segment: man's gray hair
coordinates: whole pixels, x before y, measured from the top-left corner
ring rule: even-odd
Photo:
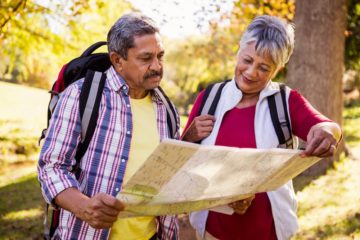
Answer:
[[[277,67],[283,67],[289,60],[294,48],[294,25],[289,23],[282,19],[274,16],[263,15],[255,18],[250,24],[245,31],[241,39],[240,44],[240,50],[244,48],[248,44],[252,42],[256,42],[255,48],[258,55],[264,56],[264,54],[269,54]]]
[[[127,58],[128,49],[134,47],[134,37],[137,37],[149,34],[154,34],[160,32],[155,22],[150,18],[140,13],[128,13],[119,18],[116,22],[111,28],[107,35],[108,49],[109,53],[111,52],[115,52],[125,59]]]

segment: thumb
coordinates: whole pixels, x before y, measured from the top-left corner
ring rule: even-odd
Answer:
[[[103,204],[107,206],[115,209],[119,211],[120,211],[124,210],[125,206],[125,204],[123,202],[116,198],[110,195],[106,194],[102,194],[101,196],[101,200],[103,203]]]

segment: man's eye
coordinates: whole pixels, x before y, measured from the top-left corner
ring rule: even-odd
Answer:
[[[145,57],[141,58],[142,61],[146,62],[151,61],[151,57]]]
[[[159,55],[158,58],[158,60],[162,61],[164,57],[164,55]]]

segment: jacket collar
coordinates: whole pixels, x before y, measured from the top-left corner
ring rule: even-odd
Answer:
[[[241,100],[243,95],[241,90],[237,87],[236,82],[234,76],[233,79],[227,85],[224,90],[225,96],[229,96],[228,99],[227,97],[228,101],[232,101],[230,105],[234,105],[234,106]],[[280,91],[279,84],[274,83],[271,79],[261,91],[259,97],[259,102],[266,98],[267,97],[275,94]]]

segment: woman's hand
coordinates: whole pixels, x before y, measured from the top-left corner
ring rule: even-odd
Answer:
[[[334,156],[337,150],[337,145],[341,138],[341,130],[339,126],[335,123],[331,122],[323,122],[325,123],[320,123],[313,126],[310,130],[307,137],[307,145],[305,150],[299,156],[305,157],[307,156],[328,157]]]
[[[245,213],[251,204],[253,199],[255,198],[255,195],[253,195],[248,198],[237,201],[229,204],[230,207],[234,209],[235,213],[239,214],[241,215]]]
[[[214,116],[208,115],[204,115],[196,117],[194,119],[186,131],[183,135],[182,140],[184,141],[193,142],[197,142],[203,139],[204,138],[209,136],[214,126],[215,118]]]

